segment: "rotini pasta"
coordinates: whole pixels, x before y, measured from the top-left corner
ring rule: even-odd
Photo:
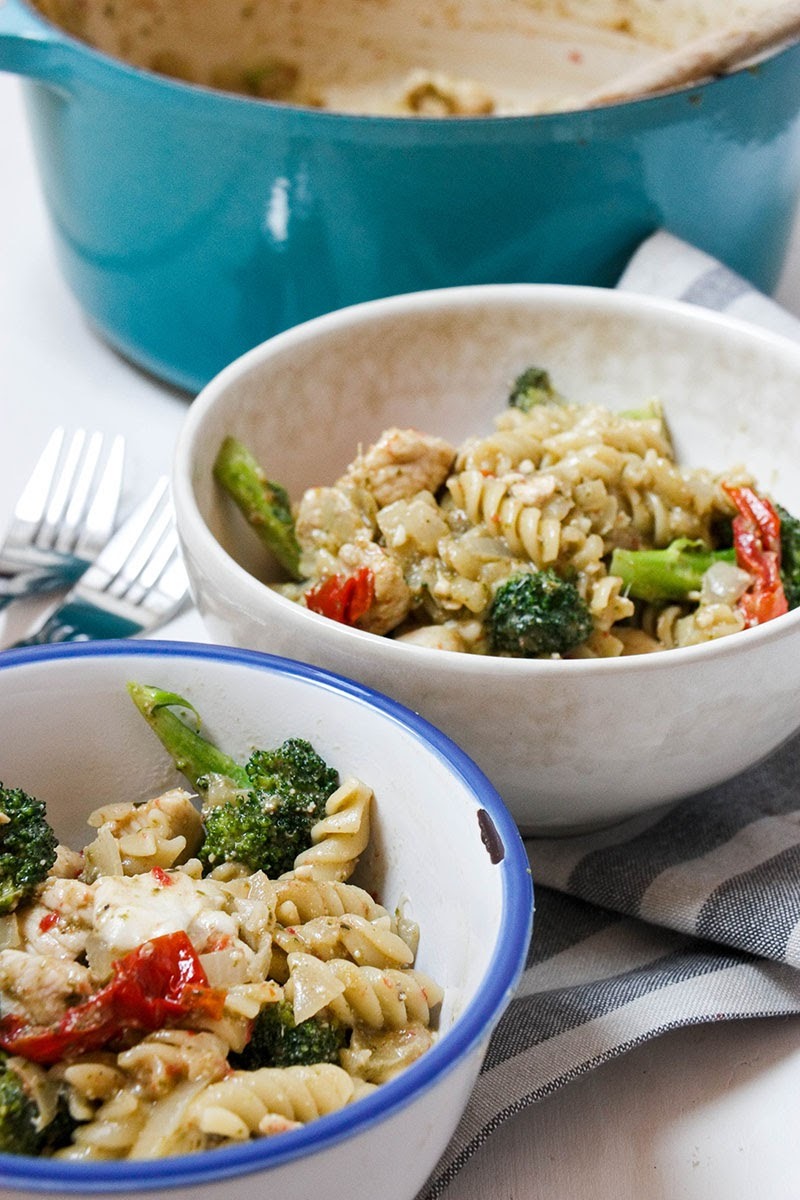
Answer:
[[[245,792],[244,778],[215,777],[212,811],[247,796],[263,825],[249,824],[249,835],[271,839],[284,794],[306,819],[304,841],[292,842],[293,867],[274,878],[237,860],[242,848],[227,862],[204,855],[209,808],[189,793],[176,789],[143,804],[108,804],[89,815],[96,836],[83,855],[59,848],[51,871],[0,925],[0,1066],[33,1103],[38,1127],[57,1130],[41,1151],[75,1161],[147,1159],[218,1148],[253,1138],[278,1135],[358,1100],[408,1066],[433,1043],[442,989],[415,967],[419,929],[399,908],[394,914],[350,878],[369,841],[373,791],[356,777],[340,778],[306,743],[288,741],[278,752],[255,751],[262,791]],[[280,775],[287,761],[302,766],[287,785]]]
[[[441,1001],[442,993],[438,985],[425,974],[414,970],[380,969],[368,966],[359,966],[347,960],[335,959],[325,962],[305,953],[296,952],[288,955],[290,975],[285,994],[294,1004],[295,1013],[304,1019],[325,1008],[350,1027],[363,1025],[375,1029],[400,1029],[414,1022],[429,1024],[431,1012]]]
[[[295,858],[294,870],[307,878],[318,880],[344,881],[349,878],[369,840],[371,789],[357,779],[349,778],[328,798],[325,817],[314,825],[311,831],[312,845]]]
[[[253,1071],[234,1071],[218,1083],[210,1084],[194,1098],[187,1112],[187,1120],[190,1126],[194,1124],[207,1136],[231,1140],[245,1140],[255,1133],[272,1132],[271,1122],[277,1116],[289,1122],[305,1123],[344,1106],[352,1097],[354,1089],[353,1081],[344,1069],[334,1064],[319,1063],[307,1066],[292,1066],[284,1068],[264,1068]]]
[[[432,1033],[425,1025],[413,1023],[397,1029],[379,1031],[363,1028],[354,1031],[350,1044],[343,1059],[351,1075],[369,1084],[377,1085],[386,1082],[405,1069],[429,1049],[432,1043]]]
[[[124,803],[107,805],[90,814],[89,824],[99,829],[96,840],[85,848],[86,876],[118,874],[132,875],[158,867],[166,869],[186,860],[195,854],[202,840],[202,825],[200,815],[189,794],[181,789],[173,789],[140,805]]]
[[[134,1086],[120,1086],[102,1106],[91,1122],[80,1127],[72,1146],[60,1152],[59,1157],[87,1160],[129,1158],[148,1159],[215,1148],[261,1136],[275,1135],[334,1111],[354,1100],[357,1082],[343,1067],[327,1063],[245,1071],[228,1069],[217,1077],[201,1073],[188,1076],[180,1055],[173,1065],[178,1073],[171,1087],[153,1093]],[[73,1068],[67,1075],[79,1086],[81,1068]]]
[[[406,942],[390,929],[389,923],[371,922],[355,914],[347,914],[342,917],[317,917],[305,924],[278,930],[275,935],[275,942],[287,955],[296,952],[311,953],[323,961],[346,957],[359,965],[383,968],[409,966],[415,957]]]
[[[391,429],[359,456],[334,486],[309,489],[297,505],[297,534],[301,549],[302,581],[272,585],[291,598],[333,618],[413,644],[465,653],[547,657],[604,657],[642,653],[711,641],[781,613],[796,597],[764,597],[770,555],[781,557],[775,531],[755,517],[753,481],[740,465],[723,474],[679,465],[667,425],[655,402],[635,413],[567,402],[545,381],[534,402],[526,404],[517,379],[508,409],[496,418],[494,431],[454,447],[417,431]],[[660,591],[654,595],[652,577],[641,583],[642,551],[684,556],[690,572],[660,563]],[[743,520],[756,529],[763,556],[755,562],[744,549],[744,535],[735,532]],[[705,581],[704,553],[718,559],[713,589]],[[357,586],[362,601],[354,607],[341,599]]]
[[[347,913],[361,916],[371,922],[388,915],[387,910],[381,905],[365,890],[351,883],[337,881],[302,878],[294,874],[282,878],[274,883],[277,917],[283,925],[303,923],[324,916],[341,916]]]

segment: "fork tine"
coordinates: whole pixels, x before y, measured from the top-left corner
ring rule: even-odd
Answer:
[[[35,544],[43,548],[52,548],[60,525],[64,518],[86,438],[85,430],[78,429],[73,435],[70,442],[66,445],[62,463],[54,480],[43,520],[34,539]]]
[[[66,553],[73,548],[77,532],[83,517],[103,443],[103,434],[96,432],[90,436],[80,462],[76,462],[71,478],[67,480],[63,474],[59,482],[64,496],[53,522],[55,528],[54,548]],[[79,448],[84,451],[84,445]]]
[[[20,495],[14,510],[14,520],[9,535],[17,536],[17,525],[21,524],[27,527],[37,527],[46,513],[51,483],[55,473],[65,435],[64,427],[58,427],[52,433]]]
[[[163,595],[176,604],[183,602],[190,592],[188,576],[179,545],[177,533],[174,534],[174,543],[170,558],[161,575],[158,586]]]
[[[137,507],[105,550],[101,563],[96,564],[108,576],[115,578],[134,551],[168,489],[168,480],[165,475],[157,483],[146,498]]]
[[[138,585],[143,588],[147,586],[146,579],[152,575],[152,566],[154,558],[159,552],[160,545],[169,533],[171,527],[172,517],[167,495],[163,493],[160,497],[158,506],[151,516],[138,542],[107,589],[110,593],[133,601],[129,591]]]
[[[162,577],[178,552],[177,535],[171,523],[161,531],[159,539],[153,541],[151,552],[135,580],[129,587],[125,594],[125,598],[128,603],[139,605],[145,603],[148,597],[162,588]]]
[[[165,530],[160,544],[151,555],[149,561],[140,574],[139,582],[144,589],[148,590],[156,586],[161,580],[162,576],[178,550],[178,543],[177,534],[172,524]]]
[[[112,442],[105,466],[96,485],[95,491],[79,533],[74,551],[79,557],[93,559],[114,531],[119,500],[122,489],[125,448],[125,438],[121,435],[116,435]]]
[[[122,484],[125,446],[124,437],[116,435],[101,466],[106,440],[102,433],[77,430],[69,439],[63,426],[53,431],[17,501],[11,523],[0,548],[3,576],[10,577],[25,571],[32,571],[30,591],[52,589],[62,576],[64,583],[71,582],[98,553],[113,532]]]

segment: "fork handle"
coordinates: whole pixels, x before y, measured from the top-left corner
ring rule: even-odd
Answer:
[[[48,616],[39,628],[31,635],[14,643],[14,648],[74,641],[101,640],[130,637],[141,631],[141,624],[78,601],[66,602]]]
[[[83,573],[87,564],[81,563],[80,570],[75,570],[71,575],[33,571],[23,572],[10,579],[4,577],[0,573],[0,611],[15,600],[37,597],[59,590],[64,591]],[[82,560],[74,559],[76,564]]]

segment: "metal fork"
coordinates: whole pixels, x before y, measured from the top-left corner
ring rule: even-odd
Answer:
[[[18,646],[127,637],[149,630],[169,619],[179,610],[188,595],[188,581],[179,551],[169,491],[168,478],[160,478],[148,496],[127,519],[60,605],[48,615],[31,635],[13,644]]]
[[[125,444],[121,435],[114,437],[104,459],[105,440],[103,433],[77,430],[68,441],[63,426],[53,431],[16,504],[12,521],[0,550],[0,610],[17,597],[45,592],[70,585],[83,573],[113,532],[122,485]]]

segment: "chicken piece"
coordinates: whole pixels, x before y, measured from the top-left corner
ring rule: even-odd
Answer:
[[[194,879],[178,869],[169,873],[156,871],[130,876],[104,876],[94,884],[94,933],[90,953],[93,972],[102,974],[113,961],[151,939],[180,931],[186,933],[199,955],[212,955],[224,951],[227,978],[236,977],[239,982],[263,980],[265,956],[269,952],[273,918],[260,876],[229,885],[210,878]]]
[[[447,537],[450,530],[432,493],[420,490],[411,500],[399,500],[383,507],[379,513],[378,524],[384,545],[401,559],[414,559],[420,554],[436,556],[440,540]]]
[[[186,932],[198,953],[204,953],[221,942],[232,945],[237,941],[238,921],[230,912],[231,902],[225,887],[212,880],[195,880],[179,871],[168,874],[152,872],[130,876],[103,876],[94,885],[94,925],[98,940],[111,951],[113,958],[129,952],[148,940],[179,931]]]
[[[339,558],[342,570],[348,576],[366,566],[372,573],[374,581],[374,598],[369,610],[356,621],[359,628],[381,635],[387,634],[401,623],[409,613],[412,605],[412,592],[404,578],[401,565],[374,542],[359,542],[342,547]]]
[[[340,483],[352,483],[367,489],[374,497],[379,509],[399,499],[409,499],[421,491],[426,490],[435,493],[445,480],[455,459],[455,449],[444,440],[412,429],[391,428],[383,433],[377,442],[359,455],[350,466]]]
[[[558,489],[558,479],[553,475],[542,472],[531,475],[517,473],[510,483],[510,495],[524,505],[540,507],[555,494]]]
[[[28,1023],[46,1025],[56,1024],[69,1007],[89,995],[93,989],[92,977],[88,968],[74,962],[52,956],[33,954],[26,950],[7,949],[0,952],[0,990],[3,1014],[13,1013]]]
[[[55,957],[67,960],[75,960],[84,952],[93,923],[94,899],[92,888],[80,880],[52,877],[41,888],[35,902],[18,910],[18,922],[22,943],[30,953]]]

